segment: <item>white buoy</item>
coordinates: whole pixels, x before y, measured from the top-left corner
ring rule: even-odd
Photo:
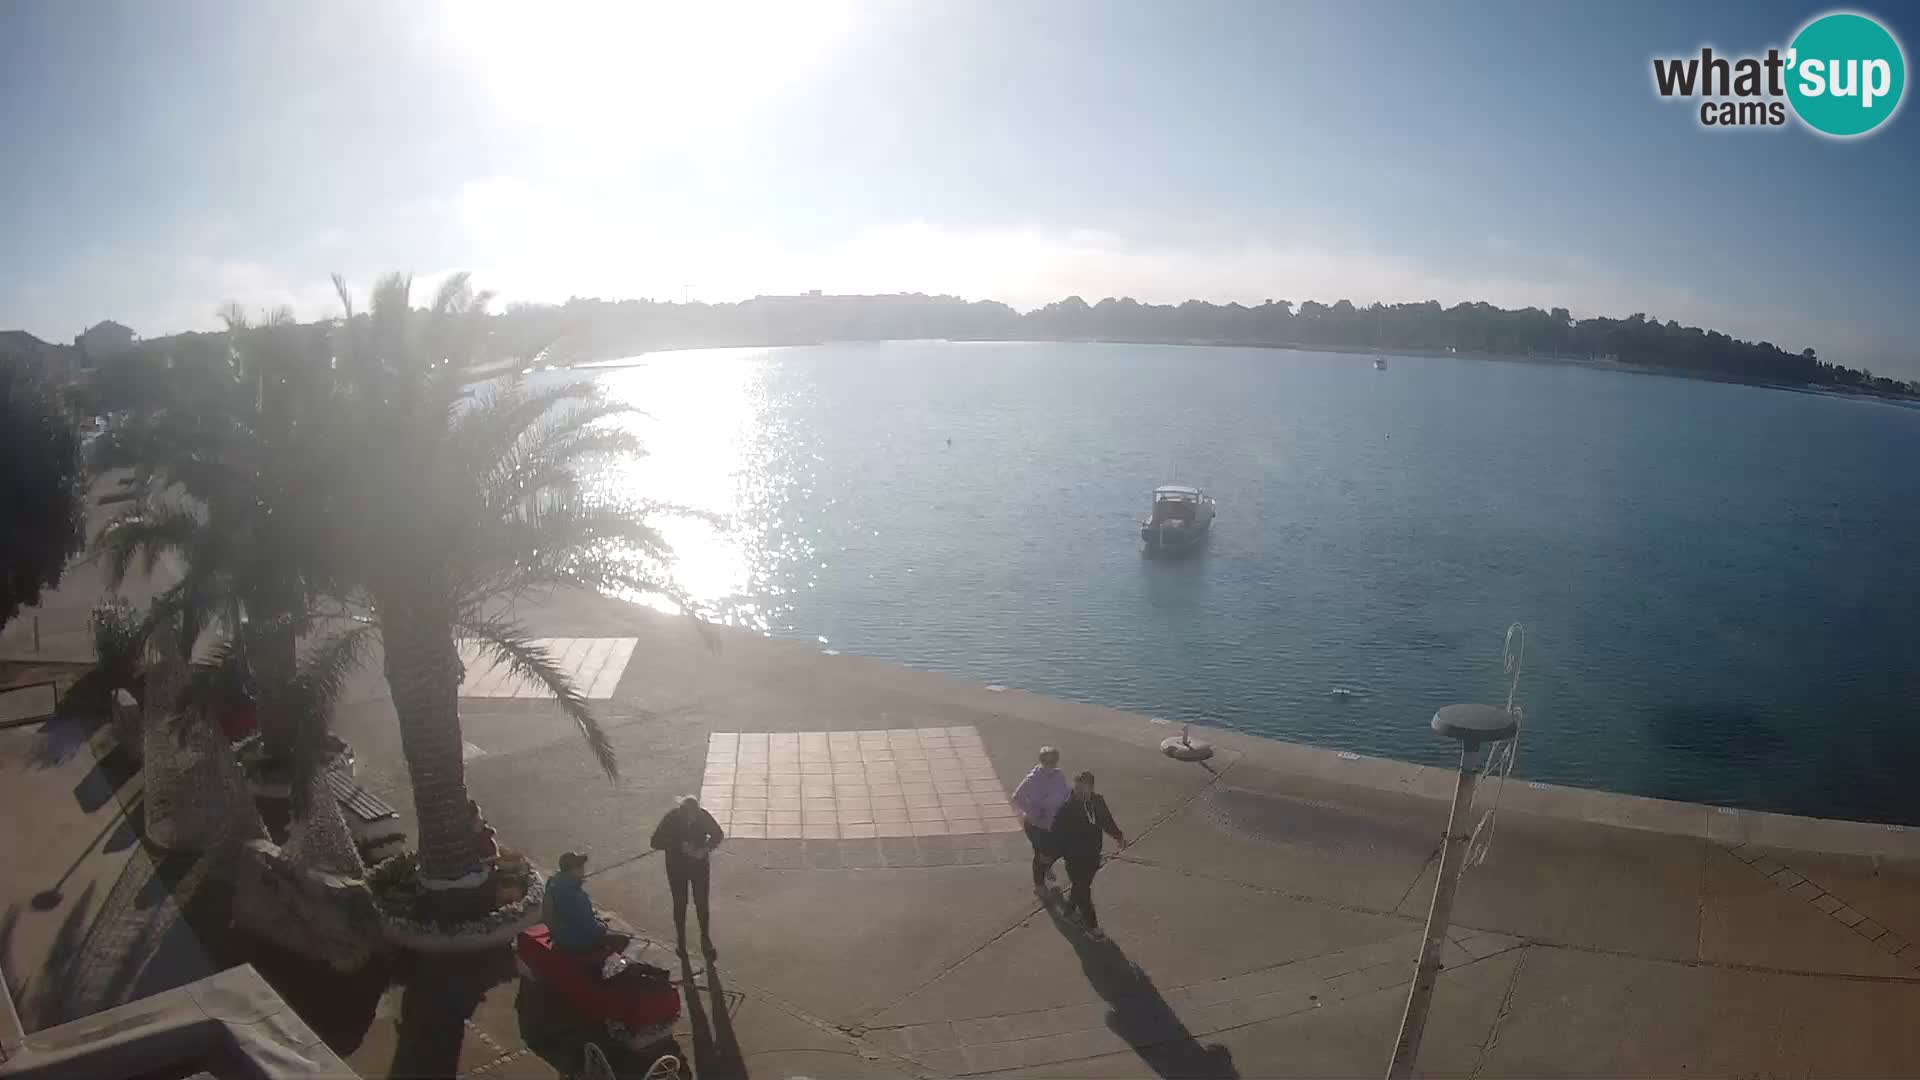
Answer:
[[[1162,741],[1161,748],[1163,753],[1177,760],[1193,762],[1202,761],[1213,756],[1214,751],[1210,744],[1204,741],[1196,741],[1191,739],[1188,725],[1183,725],[1182,734]]]

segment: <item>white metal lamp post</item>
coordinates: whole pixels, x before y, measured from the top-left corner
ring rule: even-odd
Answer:
[[[1410,1075],[1420,1046],[1433,993],[1457,887],[1474,830],[1470,818],[1479,772],[1485,762],[1478,757],[1481,749],[1517,738],[1522,712],[1512,703],[1524,644],[1524,634],[1517,623],[1508,630],[1505,664],[1513,679],[1505,707],[1479,704],[1458,704],[1441,707],[1430,721],[1433,731],[1462,743],[1455,789],[1441,851],[1441,859],[1419,959],[1388,1073],[1389,1080],[1403,1080]]]

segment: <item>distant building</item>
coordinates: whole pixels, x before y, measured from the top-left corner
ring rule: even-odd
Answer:
[[[93,326],[75,338],[75,345],[90,358],[99,358],[130,350],[138,337],[132,329],[108,319]]]

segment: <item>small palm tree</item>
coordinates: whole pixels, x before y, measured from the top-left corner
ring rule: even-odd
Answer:
[[[365,873],[350,831],[326,783],[332,710],[351,673],[364,663],[377,637],[374,626],[350,621],[340,628],[307,642],[290,677],[272,695],[281,708],[288,741],[286,749],[289,795],[289,835],[286,847],[289,855],[318,869],[348,877],[364,877]],[[181,694],[185,723],[205,723],[204,711],[190,706],[213,697],[211,686],[225,680],[227,670],[244,651],[239,639],[229,638],[192,666],[188,685]]]
[[[618,776],[614,750],[579,689],[511,613],[508,601],[525,592],[557,586],[676,594],[657,571],[667,551],[644,517],[649,505],[596,500],[582,487],[581,466],[598,455],[638,453],[633,436],[603,423],[627,410],[605,401],[590,382],[532,390],[515,375],[488,376],[486,294],[474,294],[464,274],[448,280],[424,313],[410,309],[410,280],[394,274],[377,283],[368,313],[358,315],[344,283],[335,280],[347,316],[338,329],[339,372],[346,392],[331,444],[341,455],[327,516],[351,586],[367,601],[379,633],[414,797],[420,876],[457,911],[461,887],[485,885],[480,845],[469,816],[457,695],[463,672],[457,641],[466,638],[494,661],[543,687],[575,724],[608,777]]]
[[[299,639],[312,627],[312,602],[330,579],[331,553],[320,541],[307,493],[323,485],[326,451],[315,441],[325,430],[320,417],[331,405],[333,375],[318,334],[280,311],[256,328],[238,310],[227,313],[229,366],[223,371],[183,371],[166,405],[127,424],[107,440],[97,462],[102,469],[128,468],[134,500],[96,539],[112,584],[117,587],[137,561],[150,576],[163,558],[175,562],[182,578],[157,599],[146,625],[178,617],[187,642],[198,642],[204,629],[216,628],[237,644],[228,663],[250,673],[259,695],[258,710],[267,761],[284,765],[291,755],[292,718],[301,703],[288,699],[297,670]]]

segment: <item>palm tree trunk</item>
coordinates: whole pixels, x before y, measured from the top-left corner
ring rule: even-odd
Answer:
[[[322,772],[316,770],[308,777],[301,808],[289,825],[289,840],[282,850],[297,863],[348,878],[366,878],[366,868],[354,843],[351,832]]]
[[[143,706],[143,769],[145,785],[145,839],[163,850],[180,850],[189,831],[187,802],[188,786],[184,778],[189,762],[174,724],[175,708],[187,675],[176,626],[170,622],[156,629],[149,639]]]
[[[297,634],[289,619],[270,624],[258,633],[248,653],[256,688],[256,717],[265,761],[277,763],[283,768],[291,761],[293,729],[290,704],[279,692],[291,685],[297,669]]]
[[[403,752],[408,766],[418,830],[419,872],[424,883],[447,893],[468,891],[452,884],[481,874],[482,869],[468,806],[457,699],[459,662],[450,617],[427,606],[425,610],[381,602],[376,605],[380,615],[386,674],[400,726]],[[449,908],[460,906],[458,898],[449,894]],[[488,880],[480,875],[473,887],[484,887]]]

